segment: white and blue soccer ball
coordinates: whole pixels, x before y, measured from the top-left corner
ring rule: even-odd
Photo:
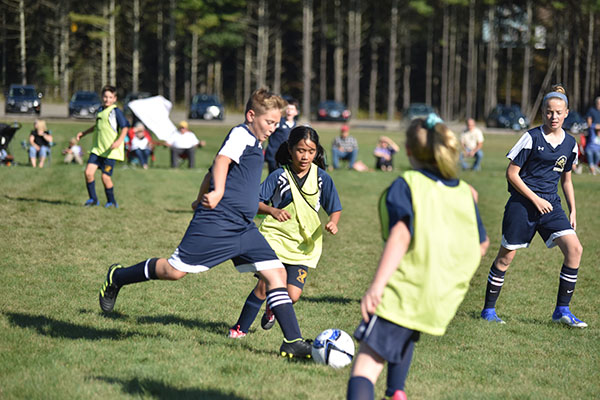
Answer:
[[[353,359],[355,351],[355,345],[353,340],[349,334],[342,330],[338,329],[327,329],[319,334],[314,341],[312,347],[312,358],[318,363],[328,365],[336,369],[345,367],[351,363]]]

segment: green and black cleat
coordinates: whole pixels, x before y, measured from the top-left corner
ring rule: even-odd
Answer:
[[[109,267],[106,279],[101,289],[99,294],[99,298],[100,306],[103,311],[107,313],[113,310],[120,287],[116,286],[113,282],[113,275],[116,269],[123,268],[120,264],[114,264]]]
[[[312,341],[301,338],[291,341],[287,341],[285,338],[280,348],[280,355],[284,357],[290,358],[303,358],[307,359],[311,358],[312,346]]]

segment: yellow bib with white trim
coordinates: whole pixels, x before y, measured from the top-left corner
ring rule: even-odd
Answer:
[[[319,203],[320,191],[318,185],[318,168],[315,164],[311,164],[311,168],[303,187],[299,188],[291,172],[287,166],[283,167],[289,183],[293,201],[284,208],[292,217],[286,221],[280,222],[268,214],[265,218],[259,229],[282,262],[294,265],[302,265],[316,269],[322,250],[322,240],[323,232],[320,219],[316,210]]]

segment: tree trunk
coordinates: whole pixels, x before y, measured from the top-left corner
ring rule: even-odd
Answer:
[[[335,18],[336,32],[334,56],[334,101],[343,102],[343,83],[344,69],[343,60],[344,56],[343,43],[343,22],[341,8],[341,0],[335,0]]]
[[[283,53],[282,44],[281,31],[280,26],[277,30],[278,34],[275,35],[274,52],[274,62],[273,85],[273,93],[281,93],[282,88],[281,87],[282,65],[282,51]]]
[[[157,62],[157,93],[162,96],[164,93],[164,81],[163,77],[164,67],[164,39],[163,28],[164,18],[162,6],[162,3],[159,3],[159,8],[157,16],[157,43],[158,47]]]
[[[507,51],[506,70],[505,103],[507,105],[511,105],[512,70],[513,48],[508,46]]]
[[[449,11],[449,20],[448,52],[447,97],[447,120],[454,120],[455,93],[454,88],[455,90],[456,62],[456,43],[457,37],[456,28],[456,7],[452,7]]]
[[[523,112],[527,114],[529,110],[530,92],[529,90],[530,86],[530,74],[532,54],[532,45],[531,34],[533,13],[532,8],[532,0],[527,0],[526,3],[527,21],[527,25],[525,37],[525,45],[523,61],[523,78],[522,82],[521,105]]]
[[[168,46],[169,68],[169,98],[173,105],[176,103],[176,48],[175,25],[175,14],[176,0],[170,0],[169,5],[169,33]]]
[[[245,38],[244,65],[244,87],[243,100],[244,102],[248,100],[251,94],[252,88],[252,42],[251,44],[252,35],[251,31],[252,27],[250,23],[253,19],[252,14],[252,2],[247,2],[247,8]]]
[[[369,119],[375,119],[376,113],[376,105],[377,101],[376,96],[377,92],[378,60],[378,44],[380,39],[376,37],[371,40],[371,59],[369,89]]]
[[[327,34],[327,1],[321,1],[321,8],[320,41],[320,47],[319,54],[320,52],[319,63],[319,101],[325,101],[327,98],[327,41],[326,32]]]
[[[388,90],[387,113],[387,120],[391,121],[395,118],[397,96],[396,89],[397,52],[398,22],[398,0],[392,0],[390,30],[389,49],[388,70]]]
[[[576,110],[579,108],[580,98],[581,94],[580,85],[580,73],[581,46],[578,34],[576,32],[575,41],[575,51],[574,55],[573,76],[573,89],[571,93],[571,100],[569,105],[571,109]]]
[[[303,97],[302,108],[304,111],[304,116],[310,121],[311,92],[312,64],[312,37],[313,15],[313,0],[303,0],[303,33],[302,48],[303,52],[302,56],[303,62]]]
[[[259,0],[258,9],[258,20],[257,37],[256,60],[257,61],[256,76],[257,87],[264,87],[266,84],[267,67],[268,55],[268,21],[266,0]]]
[[[26,42],[25,19],[25,9],[24,0],[19,0],[18,8],[19,14],[19,39],[20,47],[20,62],[21,82],[23,85],[27,84],[27,79],[26,56]]]
[[[441,117],[445,120],[449,118],[448,105],[448,86],[449,84],[448,79],[449,69],[448,71],[449,63],[449,27],[450,23],[449,10],[449,6],[445,3],[443,7],[442,28],[442,55],[441,78],[441,94],[440,109]]]
[[[199,38],[198,33],[194,31],[192,34],[191,49],[190,82],[190,90],[192,96],[196,94],[198,90],[198,65],[199,61],[198,58],[198,42]]]
[[[101,60],[101,74],[102,82],[101,86],[109,84],[108,75],[108,38],[107,34],[109,29],[106,24],[103,28],[103,33],[101,43],[101,53],[102,51]],[[108,4],[104,3],[102,7],[104,19],[106,21],[108,21],[109,13],[109,8]]]
[[[433,90],[432,92],[433,76],[433,23],[430,18],[427,25],[427,40],[426,65],[426,103],[433,106],[432,98]]]
[[[476,59],[475,36],[475,0],[470,0],[469,5],[468,36],[467,64],[466,83],[466,97],[465,112],[466,118],[475,118],[475,103],[476,99],[475,82],[477,78],[476,73],[477,68]]]
[[[590,104],[591,98],[590,91],[592,87],[591,84],[591,78],[592,70],[591,68],[593,51],[594,35],[594,15],[593,11],[590,11],[588,22],[588,33],[586,59],[585,73],[584,90],[583,101],[585,105]]]
[[[495,5],[491,5],[488,10],[489,34],[488,50],[487,54],[486,71],[486,97],[484,102],[485,106],[484,114],[487,115],[497,103],[496,97],[497,93],[496,73],[497,69],[496,48],[497,41],[495,23]]]
[[[61,79],[61,97],[64,101],[68,101],[69,91],[70,74],[69,63],[69,40],[70,36],[68,20],[68,4],[67,0],[60,0],[61,17],[60,30],[61,34],[60,36],[59,59],[59,71]]]
[[[218,99],[222,99],[222,87],[223,83],[222,76],[222,63],[219,59],[218,61],[215,61],[214,68],[214,93],[220,98]]]
[[[139,92],[140,57],[139,45],[140,29],[140,0],[133,0],[133,38],[132,61],[132,92]]]
[[[402,50],[404,54],[403,59],[402,65],[403,77],[403,82],[402,86],[403,90],[403,94],[402,99],[403,99],[402,106],[403,108],[407,108],[410,104],[411,100],[411,94],[410,96],[411,88],[410,82],[411,70],[411,42],[409,29],[408,25],[404,25],[402,29],[402,44],[403,49]]]
[[[114,86],[118,85],[117,84],[116,75],[116,40],[115,17],[115,0],[110,0],[109,5],[109,44],[110,66],[110,84]]]
[[[348,15],[349,36],[348,47],[348,77],[347,81],[348,101],[348,106],[353,116],[357,115],[359,107],[360,85],[360,77],[361,73],[360,68],[361,27],[361,19],[362,15],[360,9],[360,0],[352,0],[350,9]]]

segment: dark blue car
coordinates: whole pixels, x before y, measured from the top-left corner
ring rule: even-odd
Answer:
[[[22,85],[12,84],[6,96],[5,107],[5,113],[34,113],[39,115],[41,112],[41,102],[42,94],[37,92],[33,85]]]
[[[214,119],[223,120],[225,110],[218,97],[214,95],[202,94],[196,94],[193,98],[191,103],[188,117],[191,119],[201,119],[210,120]]]
[[[94,92],[86,91],[78,91],[74,93],[69,103],[69,116],[79,118],[94,118],[97,112],[101,105],[101,100],[98,94]]]

